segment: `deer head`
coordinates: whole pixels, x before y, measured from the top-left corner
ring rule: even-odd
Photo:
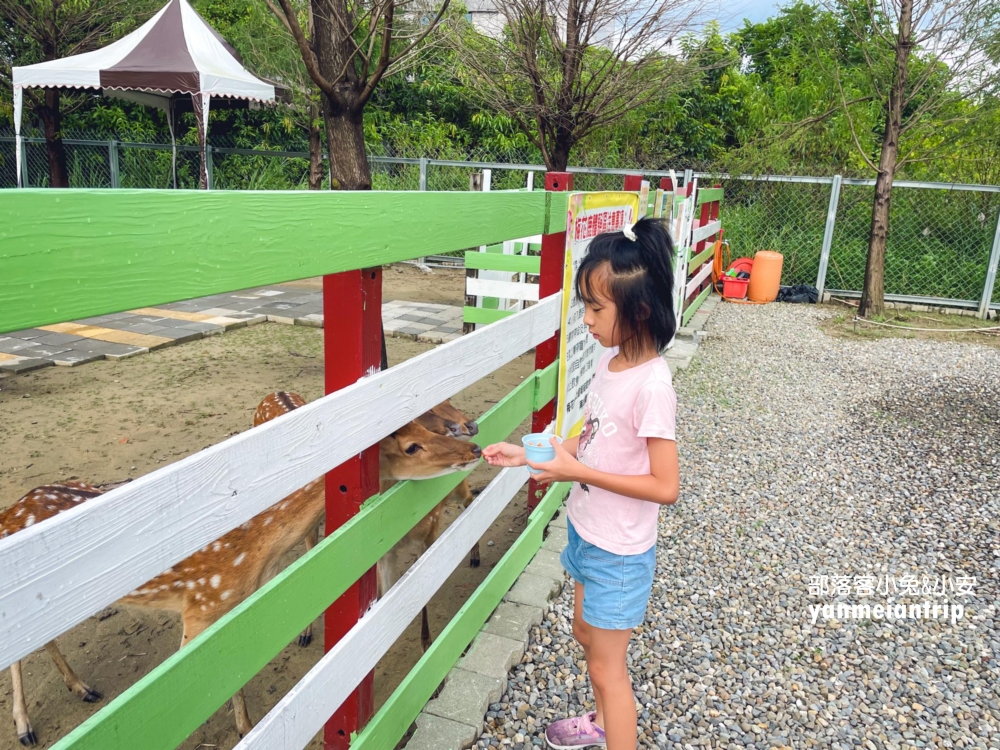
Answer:
[[[468,439],[478,434],[478,426],[476,422],[468,419],[468,417],[452,405],[450,399],[445,401],[418,417],[415,421],[432,432],[461,439]]]

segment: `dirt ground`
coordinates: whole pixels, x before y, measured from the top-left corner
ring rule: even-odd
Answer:
[[[265,323],[119,362],[100,361],[72,369],[55,367],[16,376],[0,377],[0,422],[3,426],[3,449],[0,453],[0,508],[7,507],[36,485],[74,478],[97,484],[137,477],[247,429],[258,400],[275,389],[294,390],[310,401],[322,395],[322,330]],[[58,643],[82,679],[105,696],[100,704],[85,704],[67,691],[50,659],[41,650],[26,658],[24,668],[30,716],[41,747],[49,747],[177,650],[181,635],[179,615],[113,606],[63,635]],[[430,603],[431,635],[437,635],[498,561],[523,526],[525,495],[522,491],[481,540],[482,567],[460,566]],[[258,721],[322,656],[322,617],[314,625],[319,636],[305,649],[291,643],[248,684],[247,699],[252,718]],[[464,290],[464,273],[439,269],[428,275],[412,267],[392,266],[385,269],[384,299],[421,300],[460,305]],[[453,403],[472,417],[481,415],[533,371],[533,355],[528,353],[455,396]],[[377,666],[375,677],[376,707],[380,707],[421,655],[418,618]],[[232,748],[239,739],[227,702],[181,746],[187,748]],[[11,720],[12,692],[9,670],[0,676],[0,722],[0,750],[19,748]],[[390,366],[434,347],[407,339],[388,338]],[[495,470],[481,465],[470,478],[473,489],[485,487]],[[452,508],[446,519],[449,524],[461,510]],[[288,562],[302,553],[301,546],[289,555]],[[525,434],[527,422],[514,435]]]

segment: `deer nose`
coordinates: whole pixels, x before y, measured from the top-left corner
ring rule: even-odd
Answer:
[[[470,435],[471,436],[475,436],[478,432],[478,425],[475,421],[471,421],[466,423],[466,427]]]
[[[477,459],[481,457],[482,453],[480,446],[476,445],[472,445],[472,450],[474,455]]]

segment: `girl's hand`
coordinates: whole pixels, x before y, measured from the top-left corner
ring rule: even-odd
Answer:
[[[526,465],[525,454],[525,448],[504,442],[488,445],[482,452],[483,457],[491,466],[504,467],[517,467]]]
[[[541,469],[542,473],[532,474],[532,478],[540,483],[547,484],[553,482],[565,481],[574,482],[579,481],[583,465],[569,452],[565,446],[553,437],[549,442],[554,447],[556,454],[555,458],[546,462],[525,462],[532,468]]]

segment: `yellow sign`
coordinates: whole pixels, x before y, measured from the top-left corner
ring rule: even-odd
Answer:
[[[575,296],[575,284],[577,272],[593,238],[601,233],[619,231],[626,225],[635,223],[641,214],[639,196],[633,192],[606,192],[602,193],[578,193],[570,195],[564,273],[562,321],[560,336],[559,387],[556,422],[556,433],[565,438],[573,437],[581,432],[587,392],[598,362],[605,350],[590,334],[583,320],[585,311],[583,303]]]

